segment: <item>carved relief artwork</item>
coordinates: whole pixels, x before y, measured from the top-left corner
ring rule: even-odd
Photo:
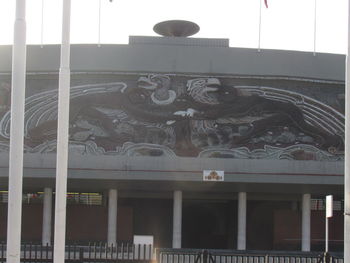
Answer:
[[[302,94],[288,90],[269,87],[233,85],[223,84],[221,79],[212,77],[190,77],[174,83],[174,77],[159,74],[137,76],[134,82],[126,81],[79,85],[71,88],[70,119],[70,150],[83,154],[125,155],[132,156],[169,156],[215,158],[291,159],[300,160],[338,160],[343,158],[344,115],[324,103]],[[49,90],[33,94],[26,99],[25,125],[25,143],[27,152],[56,152],[57,111],[57,90]],[[1,117],[0,126],[0,150],[5,151],[9,136],[10,111],[6,111]]]
[[[3,112],[9,110],[11,97],[11,88],[10,84],[6,82],[2,82],[1,84],[0,82],[0,112]]]

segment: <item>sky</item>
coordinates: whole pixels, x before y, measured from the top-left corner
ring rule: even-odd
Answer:
[[[166,20],[182,19],[197,23],[201,29],[194,37],[207,38],[229,38],[231,47],[257,48],[259,44],[259,20],[260,0],[175,0],[115,0],[71,0],[72,5],[71,16],[71,43],[98,43],[100,38],[100,44],[127,44],[129,35],[136,35],[157,36],[153,31],[153,27],[156,23]],[[262,3],[261,22],[261,48],[289,50],[314,51],[315,1],[316,1],[316,52],[336,53],[345,54],[347,50],[347,0],[272,0],[268,0],[268,9]],[[62,0],[27,0],[26,20],[27,24],[27,44],[57,44],[61,43]],[[0,0],[0,45],[13,44],[13,29],[16,0]],[[99,33],[99,5],[101,1],[101,11],[100,36]]]

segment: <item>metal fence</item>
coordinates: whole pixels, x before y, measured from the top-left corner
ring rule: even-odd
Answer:
[[[150,263],[155,260],[158,263],[343,263],[343,254],[330,253],[327,259],[322,253],[306,252],[283,252],[261,251],[214,250],[188,249],[171,249],[163,248],[154,250],[152,245],[138,245],[127,243],[119,243],[115,246],[109,246],[105,243],[94,243],[86,246],[76,245],[67,245],[65,251],[65,262],[68,263],[116,262],[125,263]],[[44,246],[39,244],[27,243],[21,245],[21,262],[28,263],[38,262],[49,263],[53,263],[53,247],[48,245]],[[6,243],[0,243],[0,263],[6,263]]]
[[[82,263],[103,262],[148,263],[153,260],[154,256],[152,245],[144,245],[138,244],[138,245],[127,243],[119,243],[115,246],[109,246],[105,243],[95,243],[87,246],[71,245],[67,245],[65,251],[65,262],[70,263]],[[29,244],[21,244],[21,262],[28,263],[36,262],[49,263],[53,262],[53,247],[48,245],[45,246],[38,244],[27,243]],[[0,263],[6,263],[6,243],[0,243]]]
[[[329,254],[329,258],[325,258],[323,253],[303,252],[283,252],[261,251],[248,251],[226,250],[212,250],[190,249],[156,249],[156,255],[157,263],[343,263],[343,256],[340,254]]]

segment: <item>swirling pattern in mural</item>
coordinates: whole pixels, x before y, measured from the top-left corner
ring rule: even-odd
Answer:
[[[174,156],[216,158],[296,159],[305,160],[342,160],[344,125],[344,116],[329,106],[304,95],[289,91],[268,87],[222,85],[218,78],[193,78],[186,81],[182,89],[171,84],[172,80],[168,75],[153,74],[139,77],[137,84],[133,86],[120,82],[76,86],[71,88],[70,125],[70,150],[84,154],[105,154],[137,156]],[[46,153],[55,151],[57,123],[57,91],[45,91],[26,98],[25,128],[26,151]],[[6,112],[0,121],[1,151],[9,150],[5,146],[9,136],[10,112]]]

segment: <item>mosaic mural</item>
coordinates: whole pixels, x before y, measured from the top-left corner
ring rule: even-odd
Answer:
[[[294,160],[338,160],[343,159],[344,115],[328,105],[308,96],[289,90],[270,87],[233,85],[222,84],[222,79],[211,77],[188,77],[179,84],[179,79],[174,85],[174,77],[167,75],[151,74],[137,77],[133,83],[126,81],[79,85],[71,87],[70,124],[70,151],[82,154],[144,156],[169,156],[215,158],[289,159]],[[46,90],[27,97],[25,116],[25,151],[47,153],[56,151],[57,108],[57,90]],[[8,84],[2,82],[1,90],[0,151],[8,151],[9,130],[10,126],[9,97],[10,89]]]

